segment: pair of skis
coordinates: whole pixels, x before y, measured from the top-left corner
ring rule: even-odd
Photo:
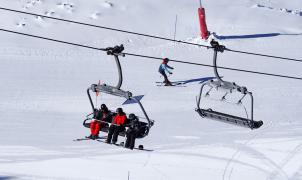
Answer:
[[[146,151],[150,151],[150,152],[154,150],[146,149],[145,149],[143,145],[140,145],[137,147],[132,148],[136,150]],[[112,143],[110,143],[110,145],[114,145],[120,147],[127,148],[125,147],[124,146],[124,142],[122,142],[118,144],[114,143],[116,144]],[[102,140],[98,140],[96,141],[108,144],[106,141]]]
[[[107,136],[103,136],[93,139],[87,136],[84,138],[80,138],[72,140],[75,141],[81,141],[90,140],[94,140],[107,139]]]
[[[85,138],[80,138],[72,140],[75,141],[80,141],[93,140],[103,143],[104,143],[117,146],[122,147],[126,148],[124,146],[124,142],[119,143],[121,144],[106,143],[105,139],[107,139],[107,136],[97,137],[99,138],[93,139],[86,136]],[[147,151],[152,152],[153,150],[148,149],[144,149],[144,146],[142,145],[140,145],[137,147],[132,148],[136,150]]]
[[[201,77],[203,78],[198,78],[185,80],[175,81],[171,82],[171,85],[167,85],[163,82],[156,82],[156,85],[159,86],[168,86],[166,87],[173,86],[182,87],[186,87],[186,85],[191,83],[196,82],[199,84],[201,84],[207,81],[215,79],[217,77]]]
[[[164,84],[166,83],[160,82],[156,82],[156,86],[160,86],[173,87],[175,86],[180,87],[186,87],[186,86],[179,82],[171,82],[171,84],[169,85]]]

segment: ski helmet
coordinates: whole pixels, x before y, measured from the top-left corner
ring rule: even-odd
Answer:
[[[117,108],[116,111],[116,113],[121,114],[123,113],[123,109],[121,108]]]
[[[135,114],[131,113],[130,115],[129,113],[129,119],[133,120],[137,118],[136,117]]]
[[[100,109],[104,111],[104,110],[108,110],[107,106],[104,104],[102,104]]]

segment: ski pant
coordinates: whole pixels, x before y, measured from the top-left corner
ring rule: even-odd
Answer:
[[[109,130],[107,140],[108,143],[111,143],[112,140],[112,143],[116,143],[118,138],[119,133],[125,130],[126,129],[122,126],[112,125],[109,127]]]
[[[171,82],[169,81],[167,76],[165,72],[160,72],[160,73],[164,78],[164,83],[166,84]]]
[[[135,145],[135,140],[137,136],[138,132],[138,130],[131,128],[129,128],[126,133],[126,140],[125,147],[128,148],[133,149]]]
[[[91,135],[98,135],[99,134],[100,126],[100,122],[94,121],[92,123],[91,121],[90,127]]]

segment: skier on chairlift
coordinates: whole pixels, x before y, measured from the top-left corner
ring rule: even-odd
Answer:
[[[112,142],[114,145],[117,142],[119,133],[125,130],[125,126],[124,126],[126,122],[127,118],[125,113],[124,113],[122,108],[117,108],[116,110],[116,114],[113,119],[113,121],[110,127],[109,128],[108,136],[106,142],[110,144]]]
[[[131,113],[130,115],[129,113],[129,117],[128,119],[129,123],[126,125],[128,128],[126,132],[126,138],[125,147],[131,149],[132,151],[135,145],[135,140],[140,132],[140,123],[138,118],[135,114]]]
[[[163,61],[159,67],[159,73],[164,77],[164,81],[163,82],[165,86],[172,86],[172,84],[168,79],[167,74],[166,76],[166,72],[170,74],[171,74],[173,73],[169,70],[173,70],[174,68],[168,65],[169,60],[168,58],[164,58]]]
[[[111,122],[112,117],[111,112],[111,110],[110,112],[105,104],[102,104],[99,110],[95,110],[94,115],[94,120],[91,122],[90,127],[90,131],[91,133],[89,137],[87,138],[96,139],[99,137],[99,132],[101,127],[108,126],[108,124],[104,122]]]

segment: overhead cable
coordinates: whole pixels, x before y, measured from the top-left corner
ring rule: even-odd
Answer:
[[[76,46],[90,49],[103,51],[107,51],[106,48],[98,48],[90,46],[74,43],[69,42],[60,40],[53,39],[35,35],[28,34],[0,28],[0,31],[2,31],[10,33],[17,34],[30,37],[46,40],[61,43]],[[227,70],[243,72],[257,74],[263,75],[270,76],[285,78],[298,80],[302,80],[302,78],[301,77],[297,77],[284,75],[270,73],[253,71],[240,69],[218,66],[216,67],[220,69],[225,69]],[[175,60],[171,59],[170,61],[178,63],[194,65],[208,67],[213,67],[215,66],[205,64],[190,62],[178,60]],[[151,56],[135,54],[133,53],[122,53],[129,56],[132,56],[146,58],[151,59],[162,60],[163,58]]]
[[[201,47],[212,48],[209,46],[202,45],[194,43],[193,43],[177,40],[172,39],[158,36],[145,34],[144,33],[140,33],[129,31],[103,26],[96,25],[80,22],[59,18],[49,16],[33,13],[11,9],[0,7],[0,10],[4,10],[18,13],[30,15],[36,16],[40,17],[45,18],[71,23],[87,26],[104,29],[114,31],[131,34],[141,36],[163,40],[175,42],[186,44],[199,46]]]
[[[0,6],[0,10],[3,10],[18,13],[36,16],[39,16],[45,18],[72,23],[87,26],[104,29],[114,31],[130,34],[141,36],[158,39],[168,41],[174,42],[191,45],[208,48],[213,48],[210,46],[208,46],[195,43],[188,42],[186,41],[176,40],[169,38],[152,35],[130,31],[114,28],[85,23],[76,21],[59,18],[49,16],[33,13],[31,13],[23,11],[1,7]],[[300,59],[291,58],[278,56],[270,55],[263,54],[259,53],[248,52],[244,51],[234,50],[227,48],[224,50],[237,53],[259,56],[271,58],[297,62],[302,62],[302,60]]]

